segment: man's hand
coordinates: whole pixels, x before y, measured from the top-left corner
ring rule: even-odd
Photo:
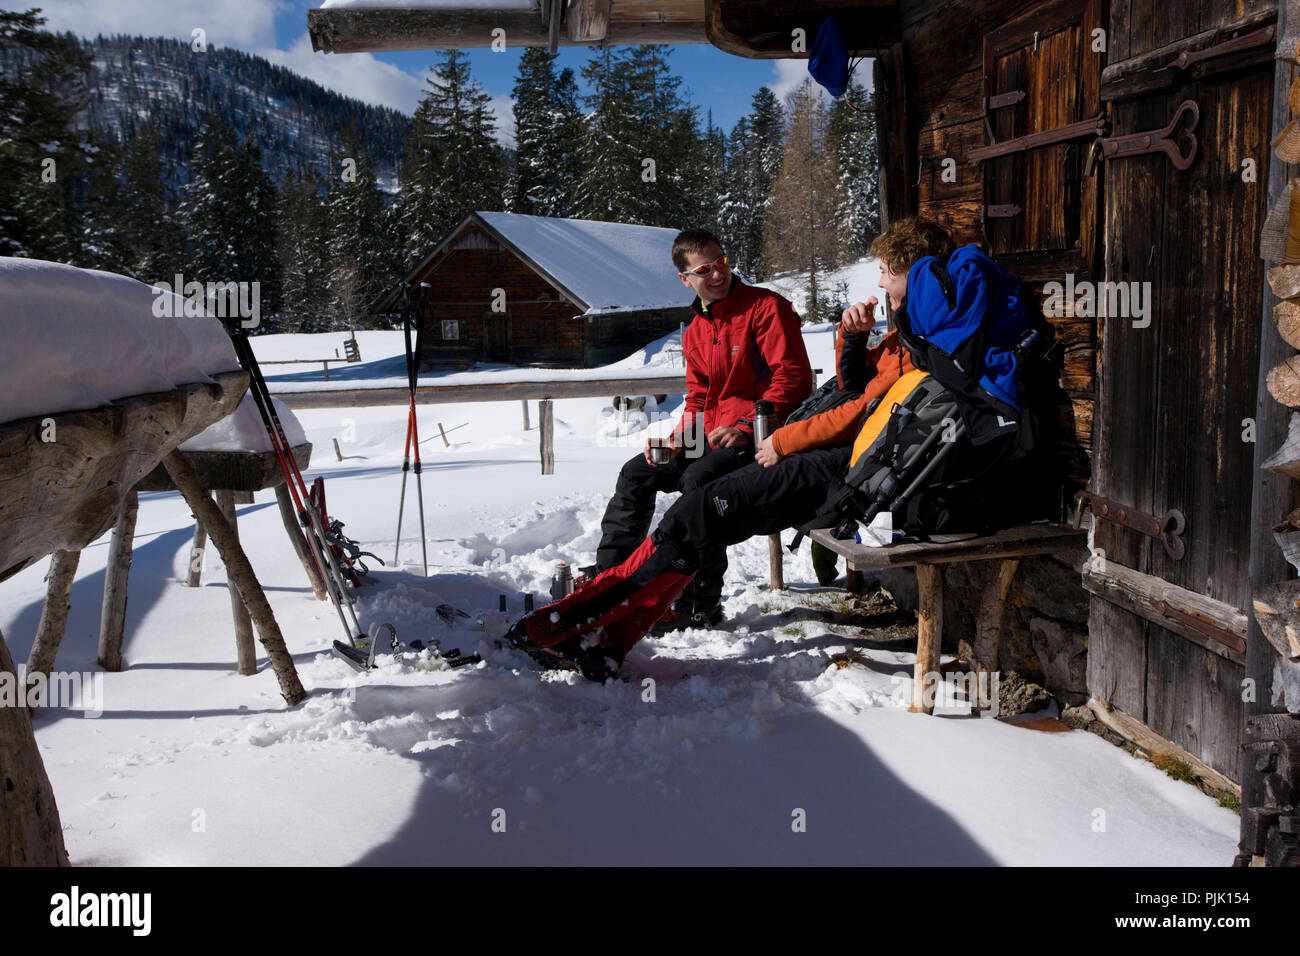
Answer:
[[[775,451],[772,438],[773,437],[769,436],[759,444],[755,457],[756,461],[764,467],[771,467],[779,462],[782,456]]]
[[[737,428],[729,426],[719,426],[709,433],[706,437],[708,444],[714,448],[729,448],[733,447],[740,448],[750,444],[750,436],[746,433]]]
[[[651,447],[658,446],[668,448],[670,452],[670,458],[678,454],[682,450],[677,445],[673,437],[669,436],[664,438],[647,439],[643,454],[646,461],[652,465],[656,465],[651,456]]]
[[[865,302],[854,303],[843,311],[841,321],[841,331],[848,333],[867,332],[873,329],[875,324],[875,317],[874,312],[879,303],[875,297],[871,297]]]

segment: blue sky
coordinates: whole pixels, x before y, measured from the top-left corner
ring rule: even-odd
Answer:
[[[381,54],[321,54],[312,52],[306,28],[306,10],[321,4],[304,0],[44,0],[42,6],[50,29],[69,30],[84,36],[116,33],[171,36],[190,41],[193,29],[203,29],[209,44],[254,52],[312,79],[333,90],[410,113],[419,101],[428,69],[437,59],[434,51]],[[796,88],[807,74],[805,61],[749,60],[728,55],[706,44],[672,46],[669,60],[691,102],[699,108],[701,121],[711,109],[714,123],[728,131],[749,109],[753,94],[763,85],[771,86],[780,99]],[[509,143],[514,139],[510,108],[511,92],[521,51],[517,48],[498,53],[487,50],[469,50],[473,75],[493,98],[500,140]],[[577,72],[592,53],[586,48],[560,48],[559,66],[570,66]],[[7,9],[23,9],[42,2],[33,0],[19,4],[2,1]],[[869,73],[865,66],[858,74],[866,81]]]

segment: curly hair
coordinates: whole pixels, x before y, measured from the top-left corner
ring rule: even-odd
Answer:
[[[894,274],[905,274],[915,261],[930,254],[945,263],[956,248],[952,237],[945,229],[933,221],[914,216],[898,220],[872,242],[869,251],[871,256],[878,259]]]

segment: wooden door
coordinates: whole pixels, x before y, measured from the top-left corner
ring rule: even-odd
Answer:
[[[487,312],[484,316],[484,360],[490,362],[511,362],[511,342],[509,313]]]
[[[1105,279],[1150,290],[1149,316],[1113,315],[1098,318],[1100,349],[1092,489],[1098,494],[1153,515],[1177,508],[1186,516],[1183,557],[1176,558],[1157,540],[1108,522],[1096,521],[1095,558],[1130,572],[1142,588],[1167,582],[1242,613],[1247,609],[1253,446],[1249,421],[1255,410],[1263,272],[1257,240],[1263,222],[1273,73],[1271,56],[1257,56],[1253,65],[1238,58],[1217,72],[1212,57],[1198,73],[1140,68],[1146,58],[1173,59],[1179,43],[1205,50],[1213,41],[1193,39],[1241,14],[1231,0],[1192,0],[1184,4],[1112,0],[1110,64],[1101,85],[1114,135],[1162,129],[1187,100],[1199,107],[1198,157],[1187,171],[1177,170],[1163,153],[1117,159],[1105,165]],[[1243,655],[1190,627],[1171,624],[1165,610],[1115,604],[1092,589],[1088,675],[1090,690],[1229,777],[1239,778]],[[1258,181],[1243,177],[1243,159],[1256,159]]]

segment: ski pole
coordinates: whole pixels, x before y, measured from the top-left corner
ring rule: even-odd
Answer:
[[[416,406],[416,392],[418,385],[419,365],[423,334],[424,315],[427,293],[430,288],[429,283],[421,282],[417,299],[415,344],[409,373],[410,381],[410,428],[415,459],[414,470],[416,481],[424,575],[428,577],[427,543],[422,492],[422,465],[418,434],[418,424]]]
[[[412,413],[408,410],[408,416],[402,468],[402,478],[397,529],[393,563],[395,567],[399,567],[398,563],[407,479],[410,468],[410,450],[413,420]],[[405,355],[409,385],[412,369],[410,322],[410,306],[409,293],[404,289],[403,296],[403,324]]]

